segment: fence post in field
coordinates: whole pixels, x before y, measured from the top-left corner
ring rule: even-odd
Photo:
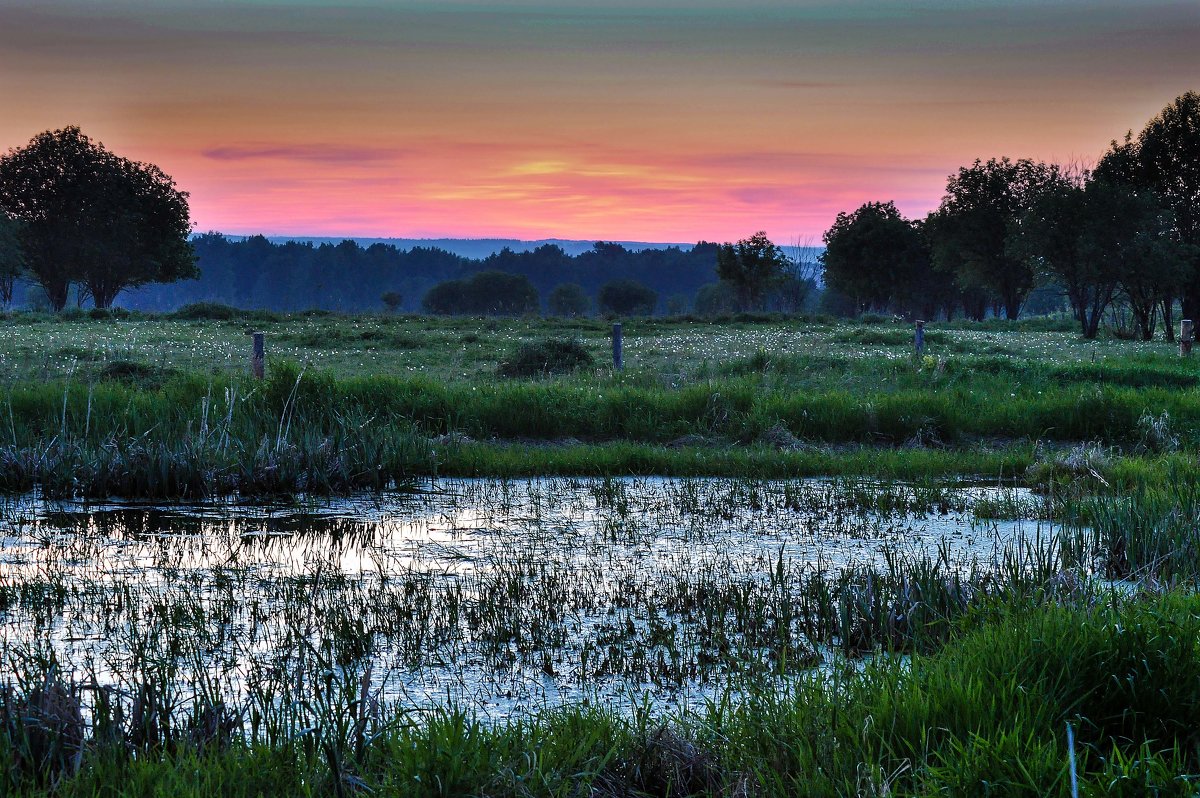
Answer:
[[[623,354],[622,327],[622,323],[614,323],[612,331],[612,340],[613,362],[614,370],[619,371],[623,369]]]
[[[1182,319],[1180,323],[1179,348],[1180,356],[1185,357],[1190,356],[1194,338],[1194,324],[1192,319]]]
[[[257,379],[263,379],[264,375],[265,359],[265,336],[264,332],[252,332],[253,342],[252,366],[253,376]]]
[[[924,343],[924,330],[926,322],[923,320],[915,320],[914,343],[916,353],[919,357],[923,353]]]

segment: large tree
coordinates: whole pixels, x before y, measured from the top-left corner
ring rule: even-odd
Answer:
[[[1011,229],[1037,196],[1056,177],[1056,167],[1025,159],[1014,161],[1004,158],[975,162],[951,177],[931,231],[934,263],[943,270],[953,271],[956,281],[967,292],[984,292],[1002,306],[1008,319],[1017,319],[1022,303],[1034,286],[1034,272],[1026,260],[1011,252],[1006,245]]]
[[[1134,145],[1127,144],[1130,152],[1135,152],[1138,166],[1137,180],[1150,188],[1171,211],[1180,241],[1190,249],[1190,276],[1182,291],[1183,313],[1186,318],[1200,319],[1200,94],[1188,92],[1180,96],[1146,125]]]
[[[169,282],[198,275],[189,239],[190,230],[188,198],[160,168],[119,157],[83,134],[77,126],[35,135],[28,145],[0,157],[0,209],[22,222],[21,239],[28,276],[43,288],[54,310],[64,307],[72,283],[78,283],[98,307],[108,307],[121,290],[155,282]]]
[[[824,234],[825,250],[821,257],[826,285],[851,298],[859,311],[872,310],[882,311],[895,307],[909,313],[926,310],[922,301],[928,281],[929,263],[928,249],[921,229],[902,215],[893,203],[868,202],[851,213],[839,213],[832,227]]]
[[[1008,253],[1022,259],[1042,278],[1063,290],[1086,339],[1096,337],[1100,319],[1116,293],[1121,275],[1121,259],[1118,251],[1124,240],[1135,234],[1121,213],[1133,198],[1114,183],[1089,179],[1089,175],[1058,173],[1043,189],[1019,218],[1019,223],[1010,230]]]
[[[717,274],[720,280],[728,282],[736,290],[741,308],[747,310],[758,310],[764,307],[768,292],[787,276],[791,262],[782,249],[769,240],[765,232],[761,231],[734,244],[725,242],[717,251]]]

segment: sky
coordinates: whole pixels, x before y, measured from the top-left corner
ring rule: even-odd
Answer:
[[[650,0],[435,2],[228,0],[192,1],[0,0],[0,151],[25,145],[37,132],[73,124],[120,155],[157,164],[188,192],[196,230],[271,235],[560,238],[658,241],[737,240],[762,229],[781,244],[816,243],[838,214],[868,201],[892,200],[911,217],[937,206],[948,175],[977,158],[1006,157],[1092,163],[1112,140],[1141,127],[1177,95],[1200,86],[1200,2],[1045,0],[972,1]]]

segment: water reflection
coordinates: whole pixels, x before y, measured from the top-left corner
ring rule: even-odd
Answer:
[[[796,669],[821,661],[820,590],[872,567],[893,568],[896,551],[934,552],[939,568],[977,570],[1013,541],[1046,539],[1052,530],[1038,519],[1038,500],[1024,491],[998,487],[938,489],[833,480],[542,479],[517,481],[449,480],[428,483],[415,493],[282,505],[231,503],[167,505],[49,503],[34,495],[7,500],[0,516],[0,655],[6,664],[38,648],[79,672],[116,683],[152,659],[183,679],[217,673],[235,694],[257,667],[284,668],[308,647],[341,668],[362,669],[369,664],[381,695],[418,706],[454,700],[495,715],[568,700],[616,700],[648,690],[661,701],[695,701],[742,678],[769,679],[783,656]],[[984,506],[1013,520],[976,521]]]

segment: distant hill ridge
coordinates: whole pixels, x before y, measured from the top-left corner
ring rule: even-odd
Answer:
[[[377,238],[347,236],[337,237],[299,236],[265,236],[273,243],[285,243],[291,241],[318,244],[329,243],[336,244],[346,240],[351,240],[364,247],[379,243],[393,246],[406,251],[417,247],[442,249],[466,258],[481,259],[507,248],[515,252],[528,252],[547,244],[558,246],[571,256],[576,256],[592,249],[596,240],[547,239],[527,240],[500,238]],[[695,243],[678,243],[623,241],[611,241],[633,251],[677,247],[685,251],[690,250]],[[232,240],[239,240],[245,238],[241,236],[226,236]]]

